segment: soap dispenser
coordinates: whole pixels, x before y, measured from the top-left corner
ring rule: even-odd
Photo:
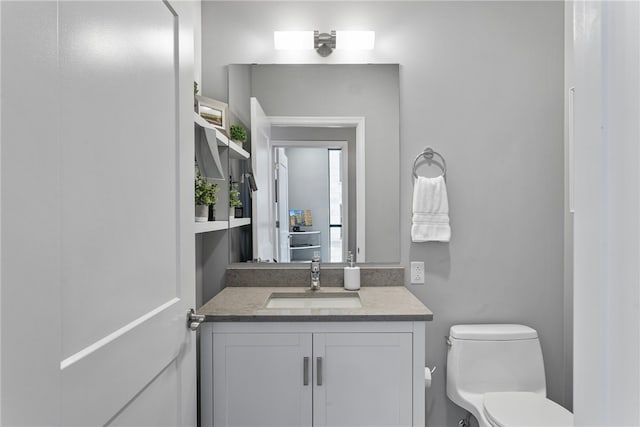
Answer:
[[[360,268],[355,265],[353,254],[349,251],[347,260],[348,262],[348,266],[344,268],[344,288],[347,290],[360,290]]]

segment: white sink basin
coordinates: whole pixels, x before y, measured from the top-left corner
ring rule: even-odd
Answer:
[[[266,308],[290,309],[329,308],[361,308],[362,306],[358,293],[322,292],[324,293],[272,293],[267,301]]]

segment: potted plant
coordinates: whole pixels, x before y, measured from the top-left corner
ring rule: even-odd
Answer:
[[[218,185],[214,183],[209,183],[206,178],[201,175],[198,170],[195,177],[195,222],[206,222],[209,218],[209,206],[213,206],[214,218],[215,220],[215,205],[217,202],[217,198],[216,194],[219,190]]]
[[[244,143],[247,139],[247,131],[242,126],[238,125],[231,125],[230,128],[230,136],[231,140],[235,142],[242,147]]]
[[[229,194],[229,200],[230,212],[229,214],[230,218],[241,218],[243,214],[242,211],[242,203],[240,199],[240,193],[238,189],[238,184],[233,183],[231,186]]]

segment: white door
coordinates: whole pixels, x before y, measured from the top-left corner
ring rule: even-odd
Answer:
[[[252,166],[258,190],[252,193],[252,223],[253,257],[266,261],[272,261],[276,252],[274,227],[275,221],[273,214],[274,199],[273,192],[273,184],[274,179],[272,171],[271,126],[267,117],[257,99],[252,97],[250,101],[251,117],[252,157]]]
[[[412,359],[412,333],[326,333],[313,335],[314,369],[314,382],[313,425],[320,427],[339,426],[343,427],[368,426],[389,427],[412,426]]]
[[[575,133],[575,209],[573,302],[574,358],[573,404],[575,425],[640,426],[640,366],[638,362],[640,351],[640,286],[640,272],[638,260],[640,256],[640,155],[638,118],[640,113],[640,4],[636,2],[608,2],[574,1],[571,19],[573,26],[575,89],[574,125]]]
[[[202,402],[203,426],[232,427],[303,427],[312,425],[311,333],[276,333],[215,333],[212,340],[213,356],[213,377],[212,403]],[[203,339],[203,343],[211,342],[208,337]],[[208,368],[204,367],[202,372],[206,372]]]
[[[186,327],[186,310],[194,305],[194,275],[193,196],[192,189],[193,139],[192,109],[193,53],[192,30],[182,18],[180,1],[173,5],[159,1],[133,2],[2,2],[2,137],[1,142],[2,238],[2,372],[1,421],[3,425],[147,425],[195,425],[195,337]]]
[[[277,198],[276,205],[277,221],[276,234],[278,242],[278,262],[290,262],[290,239],[289,228],[288,185],[288,160],[284,148],[281,147],[276,149],[276,165]]]

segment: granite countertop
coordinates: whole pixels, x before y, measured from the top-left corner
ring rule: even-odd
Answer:
[[[433,313],[425,306],[408,290],[403,286],[382,286],[362,287],[357,291],[348,291],[341,288],[331,287],[323,288],[314,293],[358,293],[362,308],[269,308],[265,307],[272,293],[294,293],[307,294],[313,292],[307,287],[246,287],[227,287],[201,307],[197,312],[206,316],[204,321],[392,321],[425,321],[433,319]]]

